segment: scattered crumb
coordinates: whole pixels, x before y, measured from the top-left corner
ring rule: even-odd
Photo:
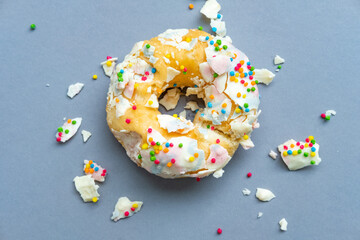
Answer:
[[[64,122],[67,118],[65,117],[63,118]]]
[[[267,85],[268,85],[274,80],[272,79],[276,76],[272,72],[267,69],[255,69],[257,80],[260,82],[258,83],[263,83]]]
[[[278,55],[276,55],[274,59],[274,63],[275,65],[282,64],[285,62],[285,59],[282,58]]]
[[[283,231],[287,231],[287,227],[288,223],[285,218],[283,218],[279,221],[280,229]]]
[[[81,91],[84,86],[84,84],[82,83],[75,83],[77,84],[73,84],[68,87],[68,89],[67,96],[71,98],[71,99],[75,96]]]
[[[251,193],[251,191],[249,189],[245,188],[242,190],[243,195],[246,196],[250,195]]]
[[[47,82],[46,87],[50,87],[50,83],[49,85]]]
[[[274,198],[276,197],[270,190],[261,188],[257,188],[256,197],[261,201],[270,201]]]
[[[261,213],[260,211],[257,216],[257,218],[261,218],[263,215],[262,211]]]
[[[336,115],[336,111],[334,110],[328,110],[324,113],[328,116],[328,115],[332,115],[335,116]]]
[[[164,97],[158,102],[166,108],[166,110],[170,110],[176,108],[176,106],[180,97],[180,89],[176,88],[175,88],[168,90],[166,94],[165,93]]]
[[[207,0],[201,9],[200,12],[206,16],[208,18],[213,19],[217,18],[218,13],[221,9],[221,7],[219,3],[215,0]]]
[[[186,119],[186,110],[183,110],[183,111],[179,113],[179,117],[182,117]]]
[[[213,173],[213,175],[215,178],[219,178],[223,176],[224,170],[222,169],[220,169],[216,171]]]
[[[109,56],[108,56],[106,61],[102,62],[101,64],[103,68],[105,75],[109,77],[111,76],[114,70],[116,64],[116,60],[117,62],[118,58],[113,58]]]
[[[81,177],[77,176],[75,177],[73,181],[74,181],[76,189],[80,194],[84,202],[97,202],[98,200],[99,194],[97,191],[99,187],[100,186],[96,185],[94,180],[90,175],[86,175]]]
[[[130,217],[139,211],[140,211],[141,208],[143,204],[143,202],[139,201],[135,201],[131,202],[127,197],[122,197],[120,198],[119,198],[115,206],[115,208],[112,214],[112,215],[111,219],[116,222],[117,221],[124,218],[129,217]]]
[[[84,160],[84,167],[83,169],[86,175],[90,175],[94,180],[100,182],[104,182],[107,171],[107,170],[103,168],[92,160]]]
[[[200,108],[197,103],[198,102],[192,101],[188,101],[190,102],[187,102],[185,107],[183,108],[187,109],[191,109],[191,111],[195,111]]]
[[[278,154],[272,150],[269,152],[269,156],[273,159],[275,160],[276,159]]]
[[[88,141],[88,140],[91,136],[92,135],[91,132],[84,130],[81,131],[81,132],[83,139],[83,141],[84,143]]]
[[[82,118],[76,118],[72,119],[68,119],[62,126],[57,129],[56,138],[57,142],[63,142],[63,143],[67,141],[75,135],[79,128],[81,124],[82,120]]]

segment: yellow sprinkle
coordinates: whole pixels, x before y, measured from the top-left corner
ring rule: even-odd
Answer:
[[[111,61],[107,61],[106,64],[108,67],[112,66],[112,62]]]
[[[160,152],[163,148],[163,146],[159,146],[159,147]]]
[[[305,146],[307,148],[309,146],[308,143],[305,143],[304,147]]]
[[[239,79],[237,78],[235,78],[235,83],[238,83],[239,81]]]
[[[240,74],[237,72],[235,74],[236,77],[239,77]]]
[[[99,77],[97,75],[93,75],[93,79],[95,80]]]
[[[293,151],[292,154],[293,155],[295,156],[299,153],[297,151]]]
[[[243,94],[243,98],[246,98],[246,94]]]
[[[147,145],[146,143],[142,145],[142,149],[147,149],[148,147],[148,143]]]
[[[90,168],[90,164],[86,164],[86,168]]]
[[[186,43],[187,41],[189,43],[191,40],[188,36],[186,39]]]
[[[190,162],[193,162],[195,159],[192,155],[189,159]]]
[[[92,200],[95,204],[98,200],[98,198],[97,197],[93,197]]]
[[[136,203],[135,203],[131,206],[134,208],[138,208],[138,204]]]
[[[140,85],[137,83],[136,83],[134,84],[134,88],[136,88]]]
[[[154,150],[158,150],[160,148],[156,145],[153,146]]]
[[[182,66],[181,64],[180,69],[183,70],[184,68],[183,64]]]
[[[308,138],[310,141],[314,139],[314,137],[313,136],[309,136]]]
[[[311,152],[310,156],[313,157],[315,157],[316,153],[315,152]]]
[[[243,139],[244,137],[244,140],[246,140],[250,137],[248,135],[244,135]]]
[[[128,66],[131,67],[132,67],[132,63],[129,63]]]
[[[170,58],[171,55],[169,54],[164,55],[167,57],[165,58]]]
[[[147,103],[150,105],[154,104],[153,103],[153,101],[151,100]]]
[[[235,111],[236,113],[240,113],[242,111],[238,108],[236,108]]]
[[[169,161],[167,164],[167,168],[168,166],[170,168],[172,165],[171,161],[170,163]]]
[[[177,114],[173,114],[173,117],[177,118],[179,116]]]
[[[284,151],[283,154],[283,156],[287,156],[288,155],[287,151]]]

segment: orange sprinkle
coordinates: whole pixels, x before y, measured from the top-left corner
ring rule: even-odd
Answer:
[[[244,85],[244,87],[248,86],[248,82],[245,82]]]
[[[254,80],[253,82],[252,80],[251,85],[255,85],[256,84]]]
[[[68,118],[67,123],[71,123],[71,119],[69,119]]]
[[[153,138],[151,136],[149,139],[149,142],[152,142],[153,140]]]
[[[216,47],[220,46],[216,43],[213,45]]]
[[[222,105],[222,108],[226,108],[227,106],[226,102],[225,104],[224,102]]]
[[[172,165],[171,161],[170,163],[169,161],[167,164],[167,168],[168,166],[170,168]]]
[[[237,94],[238,99],[240,96],[241,98],[241,93],[239,91]]]
[[[213,110],[212,109],[212,114],[217,111]]]
[[[242,66],[244,64],[244,60],[241,60],[240,63]]]
[[[169,152],[169,150],[170,149],[166,148],[163,150],[165,153]]]
[[[237,57],[237,54],[235,52],[234,54],[234,59],[238,58]]]
[[[91,172],[89,173],[94,173],[94,169],[91,168],[89,171]]]
[[[155,149],[155,154],[159,154],[160,151],[157,149],[156,151]]]
[[[293,147],[296,145],[292,144],[290,146],[291,148],[295,148]]]
[[[243,68],[241,68],[238,70],[241,74],[243,72]]]
[[[230,81],[234,81],[235,80],[235,76],[231,76],[230,79]]]
[[[197,153],[195,153],[194,156],[196,158],[200,155]]]
[[[214,95],[210,95],[210,99],[214,99]]]
[[[84,172],[85,170],[85,173],[89,173],[89,168],[85,168]]]
[[[253,71],[253,77],[255,75],[255,71]]]
[[[194,5],[193,4],[189,4],[189,9],[193,9],[194,7]]]
[[[92,160],[88,160],[90,161],[87,163],[91,165],[93,162]]]
[[[115,98],[115,100],[118,104],[119,103],[119,99],[117,98]]]

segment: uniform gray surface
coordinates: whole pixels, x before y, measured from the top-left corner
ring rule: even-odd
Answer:
[[[204,1],[122,1],[108,0],[49,1],[1,0],[0,5],[0,69],[1,75],[0,98],[1,126],[0,150],[1,154],[0,179],[0,239],[223,239],[356,239],[360,231],[359,150],[359,78],[357,73],[360,48],[360,4],[358,0],[328,1],[305,0],[301,1],[276,0],[240,1],[220,1],[228,32],[236,46],[248,55],[254,66],[275,70],[272,61],[276,53],[287,60],[271,85],[260,87],[262,113],[259,119],[261,127],[253,132],[252,138],[256,147],[247,151],[239,149],[226,167],[223,178],[207,177],[198,182],[193,179],[167,180],[151,175],[130,161],[107,127],[105,109],[108,81],[99,65],[108,55],[122,59],[137,41],[151,38],[169,28],[195,28],[200,24],[209,32],[209,23],[198,13]],[[320,165],[291,173],[279,158],[275,161],[266,155],[279,144],[291,138],[302,140],[312,134],[321,146],[320,155],[323,161]],[[74,177],[82,174],[83,159],[92,159],[108,169],[109,173],[105,183],[101,184],[99,203],[83,203],[72,182]],[[63,118],[83,117],[82,129],[91,131],[94,135],[84,145],[80,132],[66,144],[58,144],[55,140],[56,129],[63,124]],[[127,196],[132,200],[145,201],[142,210],[131,218],[115,223],[109,220],[116,201],[120,196]],[[269,203],[259,202],[254,195],[256,187],[270,188],[277,197]],[[86,84],[83,91],[72,100],[66,96],[67,86],[79,81]],[[318,115],[329,109],[334,109],[339,113],[328,122],[324,122]],[[288,232],[280,232],[278,222],[283,216],[289,221]],[[247,198],[240,191],[246,187],[253,191]],[[190,2],[194,3],[195,9],[190,11],[187,7]],[[219,227],[224,230],[220,237],[215,232]],[[29,27],[33,22],[38,26],[33,32]],[[265,213],[261,219],[256,219],[259,211]],[[249,180],[245,175],[249,171],[254,174]],[[95,73],[100,77],[95,81],[90,78]]]

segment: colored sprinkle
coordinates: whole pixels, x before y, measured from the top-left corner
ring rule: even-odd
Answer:
[[[217,231],[218,234],[221,234],[222,233],[222,229],[220,228],[218,228]]]
[[[131,206],[136,209],[137,207],[138,209],[138,204],[136,203],[135,203]]]
[[[137,108],[134,104],[132,107],[133,110],[136,110]]]
[[[214,43],[214,41],[212,39],[210,42],[210,45],[213,45]]]
[[[189,156],[189,161],[192,162],[196,159],[192,156],[190,158]]]
[[[126,119],[126,123],[128,124],[132,121],[130,119]]]
[[[216,143],[220,143],[220,139],[218,139],[217,138]]]
[[[303,157],[308,157],[309,154],[306,152],[305,151],[303,155],[305,156]]]
[[[218,77],[218,75],[219,74],[215,73],[213,74],[214,78]]]
[[[205,40],[209,40],[209,36],[206,36]]]
[[[315,157],[316,156],[315,152],[311,152],[310,155],[311,157]]]
[[[329,115],[325,117],[325,120],[330,120],[330,115]]]
[[[142,149],[147,149],[148,147],[148,143],[147,145],[146,143],[142,145]]]
[[[107,56],[107,60],[108,60],[112,58],[111,56]]]
[[[217,18],[220,19],[221,18],[221,14],[217,14]]]
[[[197,183],[198,182],[201,180],[198,176],[196,179]]]
[[[97,75],[93,75],[92,79],[93,78],[95,80],[99,77]]]
[[[150,48],[150,44],[146,44],[146,48],[149,49]]]
[[[211,160],[212,163],[215,163],[216,161],[215,157],[214,159],[213,157]]]
[[[203,30],[203,27],[202,26],[198,26],[198,30]]]
[[[140,153],[138,156],[138,159],[142,159],[142,157]]]
[[[57,142],[60,142],[61,140],[60,136],[59,138],[58,136],[56,139]]]
[[[167,168],[168,166],[170,168],[172,165],[171,161],[170,163],[169,161],[167,164]]]
[[[212,103],[211,102],[207,102],[209,103],[207,104],[209,108],[212,108]]]
[[[72,124],[75,125],[76,123],[75,119],[74,121],[73,119]]]
[[[97,171],[99,170],[99,167],[95,167],[94,170]]]
[[[313,160],[311,160],[311,162],[310,162],[313,166],[316,162]]]
[[[280,69],[283,67],[280,65],[279,64],[277,68]]]
[[[58,132],[63,132],[63,128],[61,127],[59,127],[58,130]]]
[[[155,164],[159,164],[160,162],[157,158],[154,162]]]
[[[223,45],[223,49],[226,50],[227,50],[228,46],[227,45]]]
[[[250,171],[248,174],[247,172],[247,176],[249,179],[252,175],[252,173]]]
[[[68,134],[69,132],[68,128],[67,130],[66,128],[65,133]]]
[[[106,64],[109,68],[112,64],[112,62],[111,61],[107,61]]]
[[[31,24],[30,26],[31,30],[35,30],[36,29],[36,25],[35,24]]]
[[[216,32],[217,30],[216,26],[215,28],[214,26],[212,29],[213,32]]]
[[[98,198],[97,197],[93,197],[92,200],[95,204],[98,200]]]
[[[243,140],[245,140],[249,139],[249,136],[245,134],[243,138],[245,139]]]
[[[183,144],[181,143],[178,145],[181,149],[183,146]]]
[[[191,11],[194,7],[194,5],[193,4],[189,4],[189,8]]]
[[[129,212],[127,211],[125,211],[124,214],[126,217],[129,216]]]
[[[223,44],[221,43],[223,42],[219,39],[215,42],[219,45]]]

